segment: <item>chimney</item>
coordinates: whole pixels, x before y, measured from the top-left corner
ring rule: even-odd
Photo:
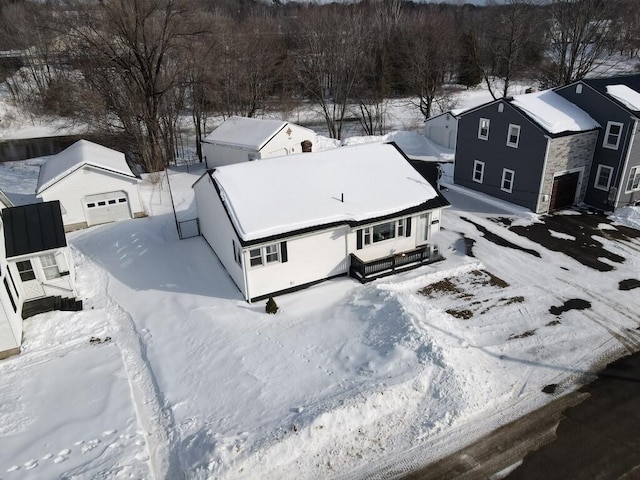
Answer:
[[[312,142],[308,140],[305,140],[301,142],[301,146],[302,150],[303,153],[307,153],[312,152]]]

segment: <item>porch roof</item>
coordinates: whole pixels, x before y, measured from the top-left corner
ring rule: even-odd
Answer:
[[[13,207],[2,210],[2,219],[4,226],[5,249],[7,258],[59,248],[67,246],[59,200],[54,201]]]

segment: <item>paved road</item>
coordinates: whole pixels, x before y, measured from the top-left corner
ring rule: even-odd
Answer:
[[[521,465],[505,478],[509,480],[529,480],[614,479],[625,480],[640,479],[640,353],[616,361],[607,367],[594,382],[577,391],[564,396],[512,423],[502,427],[455,454],[401,478],[412,480],[486,479],[525,458]]]
[[[582,389],[591,395],[583,402],[567,410],[556,432],[557,438],[541,449],[526,456],[522,465],[508,476],[508,480],[601,479],[640,479],[640,354],[635,354],[613,363],[603,372],[595,382]]]

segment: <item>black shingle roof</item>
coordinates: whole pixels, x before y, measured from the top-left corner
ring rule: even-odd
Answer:
[[[7,208],[2,211],[2,219],[4,226],[6,258],[63,247],[67,246],[59,200]]]

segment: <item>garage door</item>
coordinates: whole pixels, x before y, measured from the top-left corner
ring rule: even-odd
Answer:
[[[127,219],[131,218],[131,214],[127,194],[123,191],[118,191],[86,196],[83,201],[85,210],[85,217],[89,226]]]
[[[549,210],[550,211],[573,205],[575,201],[580,172],[569,173],[555,178],[554,180]]]

